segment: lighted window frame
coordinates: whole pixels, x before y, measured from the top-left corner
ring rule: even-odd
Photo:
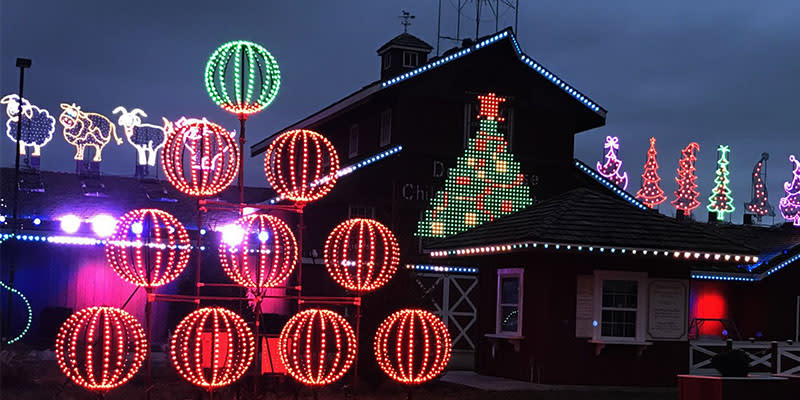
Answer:
[[[404,51],[403,54],[403,67],[415,67],[419,66],[419,53],[410,51]]]
[[[359,141],[359,124],[355,124],[350,127],[349,133],[348,152],[348,158],[353,158],[358,155]]]
[[[523,302],[524,280],[524,268],[503,268],[497,270],[497,288],[496,311],[496,317],[495,334],[501,336],[518,337],[522,336],[523,318]],[[504,302],[502,287],[504,278],[511,280],[516,279],[518,284],[517,289],[517,298],[515,302],[509,301]],[[510,330],[504,329],[503,324],[507,314],[503,312],[503,308],[516,308],[516,330]],[[513,310],[508,314],[514,313]]]
[[[379,130],[380,134],[379,139],[379,147],[385,147],[391,143],[392,114],[392,109],[390,108],[385,110],[380,113],[380,123]]]
[[[614,271],[599,270],[595,271],[594,304],[594,316],[593,321],[597,322],[596,326],[593,326],[593,339],[598,341],[629,342],[644,342],[646,333],[647,301],[647,273],[640,272]],[[634,282],[636,285],[636,307],[626,307],[604,306],[603,302],[605,282],[619,282],[617,281]],[[632,312],[635,314],[633,327],[634,331],[632,336],[625,336],[603,335],[603,311],[616,312]]]

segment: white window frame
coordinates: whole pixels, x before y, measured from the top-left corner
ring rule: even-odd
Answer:
[[[387,52],[382,57],[382,69],[385,70],[389,69],[391,66],[391,53]]]
[[[419,53],[411,51],[403,51],[403,67],[415,67],[419,66]],[[408,56],[410,62],[412,57],[413,55],[414,63],[407,62],[407,56]]]
[[[392,108],[387,109],[382,111],[380,115],[380,125],[379,130],[380,134],[379,141],[379,146],[382,147],[389,145],[391,143],[392,119]]]
[[[594,307],[593,330],[593,341],[608,343],[644,343],[646,339],[647,307],[647,282],[648,278],[647,273],[643,272],[615,271],[607,270],[594,270]],[[610,281],[616,280],[633,281],[637,281],[636,335],[631,337],[602,336],[602,313],[603,281]]]
[[[374,219],[376,210],[373,206],[358,205],[348,204],[348,219],[353,218],[367,218]],[[358,212],[360,211],[366,211],[364,212]]]
[[[355,124],[350,127],[349,134],[348,153],[348,157],[351,158],[358,156],[359,138],[359,124]]]
[[[522,337],[523,320],[524,288],[524,268],[502,268],[497,270],[497,286],[496,309],[496,314],[495,335],[505,337]],[[519,280],[519,288],[517,308],[518,312],[518,317],[517,332],[501,331],[502,306],[515,305],[510,303],[507,304],[501,303],[501,283],[503,277],[517,277]]]

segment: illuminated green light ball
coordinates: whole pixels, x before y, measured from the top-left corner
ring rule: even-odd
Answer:
[[[231,41],[217,48],[208,61],[205,71],[205,82],[207,90],[212,100],[219,106],[229,112],[244,116],[258,112],[265,108],[273,101],[277,94],[280,86],[280,73],[276,59],[263,47],[258,44],[246,41]]]

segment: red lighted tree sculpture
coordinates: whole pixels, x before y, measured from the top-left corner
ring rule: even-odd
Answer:
[[[112,307],[90,307],[72,314],[62,325],[57,335],[55,345],[55,357],[62,372],[75,383],[85,388],[102,394],[125,383],[133,377],[143,364],[148,352],[148,346],[144,331],[138,321],[128,313],[120,309]]]
[[[694,153],[700,150],[700,146],[695,142],[691,142],[681,151],[682,157],[679,161],[679,166],[677,170],[677,176],[675,180],[678,186],[674,194],[676,198],[670,203],[677,209],[687,215],[700,205],[698,198],[699,194],[697,191],[697,177],[695,173],[696,170],[694,164],[697,159]]]
[[[292,317],[285,325],[280,334],[279,341],[279,354],[281,361],[291,376],[296,380],[307,386],[317,387],[333,383],[342,377],[352,365],[356,357],[358,344],[352,327],[343,317],[333,311],[322,309],[310,309],[301,312]]]
[[[647,160],[644,166],[644,171],[642,175],[642,185],[636,194],[636,198],[641,200],[644,204],[651,208],[663,203],[666,199],[664,192],[659,184],[660,178],[657,171],[659,167],[656,159],[657,153],[655,147],[656,138],[650,137],[650,147],[647,153]]]

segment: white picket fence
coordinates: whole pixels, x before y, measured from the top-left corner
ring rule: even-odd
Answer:
[[[711,360],[715,355],[731,350],[740,349],[744,351],[750,359],[750,368],[753,373],[776,373],[794,375],[800,375],[800,344],[788,342],[730,341],[690,340],[689,357],[690,374],[717,375],[717,371],[711,367]]]

